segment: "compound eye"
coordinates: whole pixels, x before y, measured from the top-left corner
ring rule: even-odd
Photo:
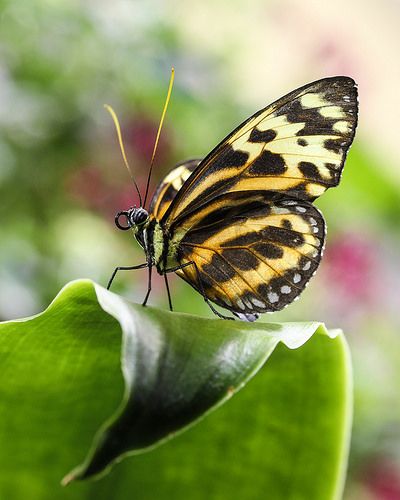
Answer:
[[[118,212],[115,217],[115,223],[119,230],[129,230],[132,226],[132,224],[130,220],[128,212],[124,211],[120,212]],[[126,223],[124,226],[121,222],[121,218],[124,218]]]
[[[138,225],[143,224],[148,218],[148,214],[146,210],[142,208],[138,208],[131,216],[131,220]]]

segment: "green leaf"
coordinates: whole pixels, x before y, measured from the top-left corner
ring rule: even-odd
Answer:
[[[343,336],[339,331],[330,335],[320,323],[254,324],[202,318],[133,305],[87,280],[68,284],[45,312],[33,318],[0,324],[0,404],[2,417],[0,425],[0,497],[10,498],[126,498],[126,491],[140,491],[137,498],[187,498],[190,490],[190,498],[221,498],[256,498],[267,490],[272,498],[333,498],[341,493],[347,458],[351,407],[348,354]],[[101,426],[85,460],[66,480],[98,475],[114,460],[128,452],[140,453],[162,443],[201,418],[233,395],[259,370],[279,343],[276,353],[247,388],[221,409],[208,417],[198,426],[169,444],[126,462],[98,483],[85,483],[62,490],[55,484],[64,471],[85,456],[96,430]],[[119,370],[122,328],[122,374]]]

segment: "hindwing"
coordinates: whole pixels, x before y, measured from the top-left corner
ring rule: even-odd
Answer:
[[[279,310],[294,300],[302,291],[318,266],[322,254],[325,234],[325,224],[320,212],[310,203],[304,200],[293,199],[281,194],[272,192],[236,192],[220,196],[185,220],[181,226],[175,226],[175,232],[184,234],[178,248],[177,259],[181,266],[192,261],[197,266],[189,265],[176,272],[184,279],[213,302],[236,313],[248,314]]]
[[[264,190],[282,192],[299,199],[312,201],[330,187],[336,186],[339,182],[346,155],[354,137],[357,120],[357,90],[354,81],[347,77],[334,77],[320,80],[302,87],[288,94],[255,114],[243,123],[226,138],[202,161],[183,185],[163,216],[163,223],[168,225],[208,202],[217,196],[230,192]]]
[[[201,161],[200,159],[193,159],[177,164],[159,184],[156,189],[151,201],[149,211],[152,217],[160,220],[174,199],[184,183]]]

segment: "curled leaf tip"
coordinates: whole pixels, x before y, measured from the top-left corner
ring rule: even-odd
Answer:
[[[74,474],[70,473],[69,472],[61,481],[61,485],[64,487],[71,483],[75,478]]]
[[[62,485],[61,486],[65,487],[69,485],[72,482],[80,478],[80,475],[79,470],[75,469],[74,469],[68,473],[68,474],[64,476],[60,483]]]

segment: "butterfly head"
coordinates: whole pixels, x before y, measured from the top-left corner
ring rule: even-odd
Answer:
[[[132,229],[136,232],[142,228],[147,222],[149,218],[149,214],[144,208],[140,207],[132,207],[126,211],[122,211],[117,213],[115,217],[115,223],[117,227],[121,230],[127,230]],[[125,222],[121,222],[123,218]]]

